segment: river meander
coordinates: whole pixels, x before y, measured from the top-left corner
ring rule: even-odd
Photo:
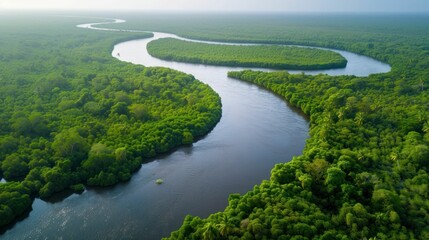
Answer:
[[[210,85],[222,98],[222,118],[215,128],[205,137],[196,142],[192,146],[182,147],[169,154],[160,156],[149,162],[142,164],[142,168],[129,181],[110,188],[87,190],[80,195],[75,194],[58,197],[57,201],[47,202],[35,198],[33,209],[26,218],[16,224],[0,237],[6,239],[158,239],[169,235],[171,231],[178,228],[187,214],[205,217],[212,213],[223,210],[227,204],[228,195],[232,193],[245,193],[264,179],[268,179],[274,164],[288,161],[294,156],[301,154],[308,136],[308,121],[300,112],[295,110],[279,97],[259,87],[227,77],[227,71],[243,69],[238,68],[211,66],[163,61],[152,57],[146,52],[146,44],[152,40],[164,37],[178,37],[171,34],[155,33],[153,38],[129,41],[117,44],[113,49],[112,56],[124,61],[147,66],[161,66],[171,68],[194,75],[199,80]],[[350,75],[365,76],[370,74],[391,71],[388,65],[367,57],[344,51],[336,51],[349,60],[346,68],[321,71],[305,71],[309,74],[316,74],[321,72],[332,75]],[[157,178],[162,178],[165,182],[161,185],[154,184]],[[85,28],[97,28],[90,24],[79,26]],[[99,30],[112,30],[99,28]]]

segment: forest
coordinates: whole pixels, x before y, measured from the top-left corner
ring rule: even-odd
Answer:
[[[280,96],[309,116],[310,135],[303,153],[274,167],[269,180],[265,180],[245,194],[231,194],[226,209],[207,217],[187,216],[179,229],[171,233],[170,239],[429,239],[429,89],[429,17],[425,15],[354,15],[302,16],[298,15],[236,16],[159,16],[155,14],[135,14],[126,24],[111,27],[171,32],[189,38],[230,42],[297,44],[341,49],[367,55],[392,65],[392,72],[365,77],[292,74],[282,71],[269,73],[252,71],[230,72],[229,77],[261,86]],[[63,189],[71,188],[79,192],[86,186],[95,185],[103,186],[131,178],[131,172],[138,168],[143,158],[166,151],[180,144],[188,144],[211,129],[221,116],[220,99],[211,89],[188,75],[167,69],[136,66],[113,60],[109,54],[113,43],[150,35],[83,31],[74,28],[76,20],[64,20],[48,24],[42,20],[17,22],[0,16],[0,97],[1,107],[0,146],[1,174],[8,182],[0,184],[0,225],[6,224],[29,209],[34,197],[46,197]]]
[[[367,77],[290,74],[286,72],[275,72],[271,73],[250,71],[230,72],[228,76],[261,86],[281,96],[292,105],[297,107],[310,117],[310,136],[302,155],[294,157],[291,161],[276,165],[272,170],[270,179],[264,181],[245,194],[230,194],[228,205],[224,211],[213,214],[206,218],[187,216],[181,228],[171,234],[170,239],[429,239],[428,167],[429,163],[429,92],[427,87],[429,76],[429,28],[426,23],[429,17],[423,15],[411,16],[370,16],[351,17],[344,21],[333,21],[335,17],[320,17],[319,22],[313,19],[300,21],[305,17],[290,17],[288,23],[271,24],[271,29],[263,29],[264,20],[250,28],[236,22],[237,26],[222,30],[214,24],[198,32],[201,22],[175,32],[182,36],[211,40],[275,43],[294,43],[343,49],[367,55],[386,62],[392,66],[392,71],[385,74],[374,74]],[[265,17],[270,20],[275,17]]]
[[[259,45],[253,46],[241,46],[223,45],[200,43],[186,41],[170,38],[165,38],[149,42],[147,48],[148,52],[153,56],[164,60],[214,65],[250,67],[255,67],[276,69],[307,70],[341,68],[346,66],[347,60],[339,54],[331,51],[309,48],[282,46]]]
[[[0,105],[0,177],[8,181],[0,183],[0,227],[9,224],[29,210],[35,197],[46,199],[58,192],[69,189],[79,193],[89,186],[107,186],[130,179],[133,172],[140,168],[142,161],[180,146],[190,144],[210,131],[221,118],[221,104],[219,96],[207,85],[200,82],[190,75],[166,68],[152,68],[123,63],[113,58],[110,53],[114,44],[129,39],[152,37],[152,34],[136,34],[113,32],[101,32],[75,28],[76,24],[85,22],[85,19],[59,17],[53,18],[12,17],[7,15],[0,15]]]

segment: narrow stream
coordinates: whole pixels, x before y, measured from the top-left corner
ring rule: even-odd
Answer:
[[[291,108],[282,99],[263,89],[247,83],[228,78],[227,72],[244,68],[221,67],[163,61],[152,57],[146,52],[146,44],[155,39],[166,37],[178,37],[171,34],[155,33],[154,38],[123,42],[114,47],[112,55],[120,60],[137,64],[168,67],[194,75],[198,79],[210,85],[222,97],[223,111],[222,118],[213,131],[190,147],[182,147],[172,153],[143,164],[141,169],[134,175],[130,181],[110,188],[86,190],[82,195],[58,196],[57,201],[47,202],[37,199],[33,202],[33,208],[28,217],[18,223],[2,235],[1,239],[160,239],[179,227],[187,214],[205,217],[226,207],[228,195],[232,193],[244,193],[263,180],[269,178],[270,171],[276,163],[288,161],[294,156],[301,154],[308,136],[308,123],[304,116]],[[373,59],[348,52],[334,50],[344,56],[348,61],[348,66],[343,69],[305,72],[311,74],[322,72],[332,75],[344,74],[361,76],[390,71],[390,66]],[[96,24],[84,24],[77,27],[104,30],[113,30],[93,27]],[[153,182],[158,178],[164,179],[164,184],[158,186]],[[115,20],[118,24],[124,20]]]

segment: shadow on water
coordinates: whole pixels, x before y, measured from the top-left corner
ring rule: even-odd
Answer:
[[[60,192],[56,193],[50,197],[42,200],[45,201],[45,202],[53,204],[61,202],[75,193],[74,191],[70,189],[67,189]]]
[[[67,189],[60,192],[54,194],[48,198],[41,200],[47,203],[52,204],[58,203],[63,201],[69,197],[74,194],[79,194],[70,189]],[[0,235],[11,229],[18,223],[27,219],[30,215],[33,209],[33,207],[29,207],[31,208],[27,210],[14,221],[7,225],[2,227],[0,227]],[[30,200],[34,203],[35,198],[34,197]]]
[[[156,156],[149,158],[143,159],[140,167],[133,172],[131,178],[128,180],[120,182],[110,186],[101,187],[97,186],[86,186],[86,191],[91,192],[98,194],[103,194],[110,191],[114,189],[120,189],[128,185],[135,175],[137,175],[143,165],[151,163],[155,161],[161,161],[164,159],[170,158],[172,154],[178,153],[182,153],[186,155],[192,155],[193,149],[193,144],[188,144],[190,145],[181,146],[172,149],[164,153],[157,154]],[[51,203],[61,202],[62,201],[74,193],[72,190],[65,190],[69,193],[64,193],[62,192],[54,194],[53,196],[45,201]],[[207,135],[198,139],[194,143],[204,139]]]
[[[173,230],[178,228],[187,214],[203,217],[225,208],[229,194],[246,192],[262,180],[268,178],[270,171],[275,164],[285,162],[302,153],[308,134],[308,118],[303,112],[287,103],[280,97],[265,89],[249,83],[226,77],[227,72],[241,70],[237,68],[229,68],[160,61],[137,49],[146,49],[146,44],[154,38],[124,42],[116,45],[111,55],[119,59],[117,53],[121,52],[119,60],[147,66],[161,66],[171,68],[194,75],[198,79],[210,85],[222,98],[222,116],[219,122],[211,132],[190,145],[178,147],[149,159],[145,159],[138,170],[132,174],[131,180],[103,188],[89,187],[80,195],[68,193],[59,193],[45,201],[35,199],[31,210],[12,224],[0,230],[1,237],[7,239],[103,239],[107,238],[156,239],[167,235]],[[347,55],[356,62],[355,67],[326,73],[331,75],[346,72],[352,74],[369,74],[387,69],[371,59],[351,54]],[[165,179],[165,183],[161,185],[154,184],[157,178]],[[91,28],[88,23],[84,28]],[[170,34],[160,34],[165,37]]]
[[[161,161],[170,157],[174,153],[183,153],[186,155],[191,155],[193,151],[193,145],[199,141],[204,140],[207,136],[207,135],[200,138],[199,138],[192,144],[181,146],[172,149],[166,152],[158,154],[154,157],[145,159],[142,161],[142,164],[146,164],[155,161]]]
[[[284,102],[288,108],[292,110],[292,112],[298,115],[303,118],[307,121],[310,121],[310,116],[309,116],[306,114],[299,108],[290,104],[290,102],[285,100],[284,97],[278,94],[273,92],[270,90],[261,86],[256,85],[252,83],[240,80],[233,78],[228,77],[228,80],[231,81],[236,81],[241,83],[241,84],[257,88],[258,90],[263,91],[267,93],[269,93],[275,96],[280,100]]]
[[[31,206],[30,208],[23,213],[23,214],[18,217],[12,222],[2,227],[0,227],[0,235],[4,234],[6,232],[11,229],[17,224],[25,220],[29,217],[31,212],[32,212],[33,208]],[[33,199],[32,200],[33,202]]]

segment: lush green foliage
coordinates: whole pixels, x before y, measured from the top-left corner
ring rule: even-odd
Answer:
[[[199,63],[213,65],[253,67],[271,68],[276,69],[325,69],[345,67],[347,63],[346,59],[337,53],[325,50],[296,47],[263,45],[251,46],[242,46],[222,45],[198,43],[169,38],[165,38],[150,42],[147,46],[147,49],[150,54],[160,59],[194,63]]]
[[[349,29],[342,29],[339,25],[347,26],[347,21],[319,28],[313,34],[305,29],[295,35],[286,35],[282,40],[271,38],[270,31],[255,27],[251,29],[256,35],[249,39],[266,42],[289,41],[342,48],[369,55],[389,62],[392,66],[392,72],[385,74],[378,74],[367,77],[316,75],[318,76],[291,75],[286,72],[269,73],[248,71],[229,73],[229,76],[256,84],[275,92],[310,116],[310,136],[303,154],[287,163],[275,165],[269,181],[265,181],[244,195],[233,194],[225,211],[211,215],[206,219],[188,216],[180,229],[172,233],[171,238],[176,239],[429,239],[429,233],[429,174],[429,113],[428,109],[429,95],[427,84],[429,77],[429,28],[427,24],[423,27],[420,22],[428,17],[386,16],[391,22],[369,16],[374,22],[364,28],[366,32],[357,31],[358,22],[366,22],[366,20],[349,21]],[[264,33],[268,36],[264,39],[259,39]],[[223,35],[233,36],[232,31]],[[226,36],[223,40],[233,40]]]
[[[128,180],[132,172],[138,169],[143,158],[152,157],[183,144],[189,144],[212,129],[221,117],[221,106],[219,96],[208,87],[187,74],[164,68],[149,68],[123,63],[111,57],[110,52],[114,43],[126,39],[148,37],[152,34],[129,35],[125,33],[103,32],[75,28],[78,20],[61,18],[19,19],[12,20],[11,16],[1,16],[0,21],[0,97],[0,120],[0,175],[9,182],[0,184],[0,225],[6,224],[27,210],[31,204],[31,196],[49,197],[54,193],[70,188],[80,193],[84,189],[82,183],[88,185],[105,186]]]

